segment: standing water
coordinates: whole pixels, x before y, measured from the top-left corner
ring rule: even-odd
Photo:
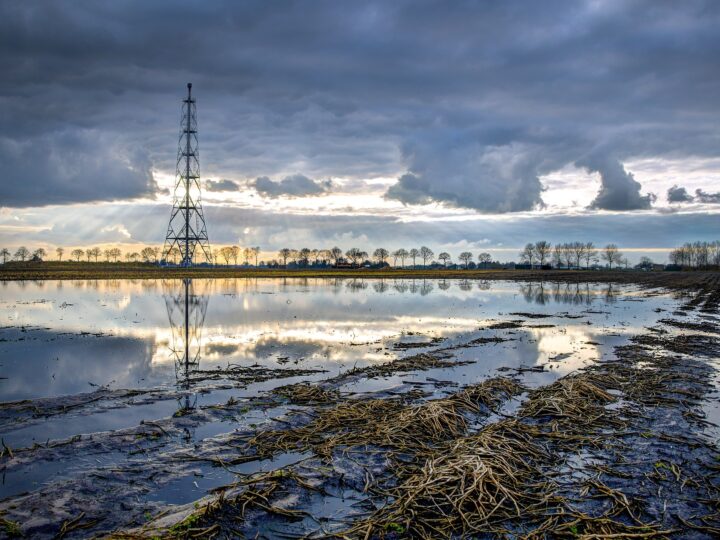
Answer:
[[[251,459],[231,471],[176,457],[213,454],[235,434],[272,426],[298,407],[269,398],[275,388],[294,383],[334,381],[335,389],[345,396],[391,395],[417,389],[424,399],[437,398],[503,373],[514,372],[527,388],[546,385],[571,372],[611,357],[614,348],[652,327],[679,303],[667,293],[642,291],[633,286],[460,280],[287,279],[161,280],[120,280],[9,282],[0,283],[0,437],[15,459],[3,468],[0,497],[5,508],[24,497],[27,504],[47,498],[64,498],[68,518],[93,508],[105,516],[87,527],[102,531],[138,522],[139,516],[202,499],[212,489],[231,482],[236,475],[271,470],[307,459],[308,452],[290,452],[268,459]],[[425,353],[451,359],[448,365],[368,377],[363,370]],[[37,531],[53,531],[52,513],[37,519]],[[102,510],[118,508],[111,516]]]

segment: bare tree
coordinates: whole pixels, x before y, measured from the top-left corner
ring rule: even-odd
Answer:
[[[302,248],[299,252],[299,259],[301,264],[305,266],[307,266],[309,263],[312,252],[312,250],[308,248]]]
[[[471,252],[463,252],[459,254],[459,258],[465,265],[466,270],[473,258],[473,256]]]
[[[519,254],[521,262],[528,264],[532,267],[535,259],[535,245],[529,242]]]
[[[144,247],[140,252],[140,256],[142,257],[143,261],[147,263],[154,262],[154,249],[151,247]]]
[[[232,247],[233,246],[226,246],[220,249],[220,255],[224,260],[226,265],[229,265],[230,261],[233,257],[234,253]]]
[[[30,251],[24,246],[20,246],[16,251],[14,257],[19,260],[23,262],[30,256]]]
[[[103,253],[105,257],[106,262],[110,262],[112,257],[112,250],[111,248],[107,248],[105,249],[104,249]]]
[[[648,271],[648,270],[652,270],[654,266],[654,264],[653,260],[646,256],[642,256],[640,259],[639,263],[635,268]]]
[[[720,241],[714,241],[710,243],[710,262],[715,266],[720,266]]]
[[[419,255],[420,257],[420,252],[417,248],[412,248],[409,252],[409,257],[412,258],[413,263],[413,267],[416,266],[416,259]]]
[[[404,267],[406,258],[408,258],[409,254],[409,253],[406,249],[402,248],[397,250],[394,254],[397,258],[399,258],[401,262],[401,266]]]
[[[43,248],[38,248],[33,252],[32,259],[41,261],[46,257],[47,253],[45,249]]]
[[[452,259],[451,258],[450,254],[446,252],[442,252],[438,255],[438,259],[443,262],[443,264],[446,268],[448,261]]]
[[[10,256],[11,255],[9,250],[6,248],[2,248],[2,250],[0,250],[0,256],[2,256],[3,260],[3,264],[5,264]]]
[[[585,244],[585,248],[583,256],[586,264],[586,268],[589,269],[591,263],[597,263],[598,259],[597,249],[592,242],[588,242]]]
[[[581,268],[581,262],[584,258],[585,249],[586,243],[576,241],[569,244],[568,247],[569,252],[572,258],[573,263],[576,268]]]
[[[348,259],[352,262],[352,264],[356,265],[360,262],[362,262],[364,252],[357,248],[350,248],[345,254]]]
[[[420,249],[419,253],[423,261],[423,266],[427,266],[427,261],[432,259],[434,252],[429,248],[423,245]]]
[[[389,255],[389,251],[387,249],[381,248],[377,248],[373,253],[373,257],[382,265],[384,265],[386,260],[387,259]]]
[[[251,248],[253,258],[254,258],[255,263],[255,267],[259,266],[258,265],[258,259],[260,252],[260,246],[256,246]]]
[[[338,247],[336,246],[329,250],[330,254],[330,258],[332,259],[334,264],[337,265],[339,261],[342,257],[342,250]]]
[[[176,247],[172,247],[168,252],[168,258],[169,258],[174,262],[172,263],[177,263],[181,255],[181,254],[180,250]],[[217,260],[217,250],[214,256],[214,260]],[[119,249],[117,255],[119,258],[120,254]]]
[[[485,252],[483,252],[478,255],[478,264],[483,266],[483,268],[487,268],[487,265],[491,263],[492,261],[492,257],[489,253]]]
[[[71,253],[72,258],[74,258],[78,263],[82,257],[83,257],[85,253],[82,249],[77,248],[71,251]]]
[[[550,255],[551,250],[552,246],[549,242],[545,241],[539,241],[535,243],[534,249],[535,255],[540,265],[540,266],[544,266]]]
[[[287,266],[287,261],[291,254],[291,250],[287,248],[282,248],[278,253],[279,258],[283,261],[283,266]]]
[[[64,253],[64,248],[60,247],[57,247],[55,251],[59,261],[62,261],[62,257]]]
[[[619,264],[622,259],[622,255],[618,248],[616,244],[607,244],[603,250],[602,257],[608,264],[610,269],[612,269],[613,264]]]

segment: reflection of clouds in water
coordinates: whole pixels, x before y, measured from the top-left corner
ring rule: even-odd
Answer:
[[[537,342],[538,363],[546,363],[558,355],[564,355],[555,366],[557,370],[564,374],[578,369],[590,362],[599,360],[601,355],[598,346],[589,344],[586,342],[595,342],[597,337],[588,331],[587,327],[573,326],[566,326],[562,328],[538,329],[527,329]]]
[[[49,397],[91,392],[96,388],[89,383],[100,386],[108,385],[114,388],[132,388],[140,386],[150,386],[166,378],[165,374],[155,372],[150,361],[153,355],[154,344],[152,340],[131,338],[66,336],[44,330],[34,330],[26,333],[33,338],[31,342],[24,341],[6,342],[0,350],[5,380],[0,381],[1,401],[9,401],[39,397]],[[4,332],[3,337],[8,338],[8,334]]]
[[[558,328],[532,334],[539,340],[541,352],[516,341],[485,352],[499,355],[492,362],[508,363],[508,355],[520,354],[517,361],[527,364],[567,352],[573,355],[560,363],[561,369],[572,369],[572,363],[598,354],[591,346],[581,344],[594,336],[626,335],[640,331],[659,317],[651,309],[669,304],[668,297],[650,297],[632,288],[604,285],[494,282],[467,280],[437,280],[288,278],[284,279],[255,279],[193,280],[197,287],[205,286],[211,299],[202,333],[197,335],[197,344],[204,360],[276,361],[278,356],[313,358],[313,367],[334,363],[350,365],[387,360],[417,351],[399,352],[386,349],[405,332],[450,338],[443,346],[469,340],[488,319],[512,319],[509,313],[522,311],[526,298],[533,302],[539,297],[546,307],[532,310],[552,314],[556,305],[578,306],[566,310],[584,315],[582,322],[564,318],[543,320],[561,326],[574,324],[563,337]],[[159,380],[159,373],[170,375],[162,382],[174,384],[173,366],[177,358],[170,349],[179,336],[172,331],[162,294],[176,295],[182,292],[182,280],[169,281],[164,292],[160,283],[138,280],[106,282],[93,280],[83,282],[3,284],[3,299],[12,299],[0,313],[0,326],[26,324],[74,332],[108,332],[125,340],[150,344],[146,347],[125,349],[122,357],[105,364],[105,351],[88,348],[93,358],[79,348],[71,354],[92,364],[91,371],[104,364],[107,377],[97,376],[99,384],[116,378],[136,387],[133,377]],[[639,295],[645,302],[621,302],[588,312],[584,306],[589,302],[601,303]],[[16,356],[34,355],[44,346],[26,341]],[[0,343],[0,361],[11,355],[9,345]],[[570,346],[572,335],[586,350]],[[81,361],[71,369],[84,374]],[[593,320],[592,327],[578,326],[586,320]],[[29,302],[47,300],[43,308]],[[33,387],[40,393],[50,390],[40,385]],[[467,349],[468,353],[477,356],[477,350]]]

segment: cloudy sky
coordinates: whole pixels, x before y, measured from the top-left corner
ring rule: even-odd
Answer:
[[[720,3],[713,1],[430,1],[286,2],[128,1],[0,2],[0,164],[0,247],[32,247],[163,244],[172,197],[181,101],[189,81],[197,98],[203,199],[212,244],[260,245],[266,253],[284,247],[413,247],[423,243],[439,251],[491,251],[503,260],[513,259],[524,242],[583,240],[622,245],[632,260],[647,252],[664,261],[666,249],[684,241],[720,239]]]

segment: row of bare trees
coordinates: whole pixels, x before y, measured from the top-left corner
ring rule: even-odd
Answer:
[[[241,254],[245,265],[249,264],[253,261],[255,266],[258,266],[258,258],[260,254],[260,247],[251,247],[241,248],[235,244],[231,246],[225,246],[215,251],[215,262],[217,263],[224,259],[226,265],[229,265],[231,260],[236,265],[238,264]]]
[[[557,268],[583,268],[588,268],[602,260],[610,267],[628,266],[629,262],[625,259],[616,244],[608,244],[603,249],[596,248],[592,242],[572,242],[553,245],[546,241],[540,241],[533,243],[528,243],[520,253],[520,261],[531,266],[542,266],[551,265]]]
[[[23,262],[29,260],[43,260],[47,255],[45,248],[39,248],[32,252],[24,246],[20,246],[15,252],[14,255],[6,248],[0,249],[0,258],[1,256],[4,264],[10,259],[14,257],[15,260]]]
[[[436,263],[433,250],[425,246],[408,250],[403,248],[391,252],[384,248],[376,248],[371,254],[355,246],[344,252],[337,246],[330,249],[315,249],[303,248],[298,250],[285,248],[278,251],[277,258],[270,265],[287,265],[292,262],[299,266],[322,265],[349,263],[357,267],[368,262],[383,266],[391,264],[397,267],[404,267],[408,264],[416,265],[441,264],[446,267],[453,262],[450,254],[444,251],[438,254]],[[519,254],[522,264],[541,267],[551,265],[557,268],[588,268],[602,260],[609,268],[628,266],[628,261],[615,244],[608,244],[602,248],[595,247],[592,242],[575,242],[552,244],[546,240],[533,243],[528,243]],[[688,268],[703,268],[720,265],[720,241],[687,243],[671,251],[669,257],[671,263]],[[220,248],[214,252],[215,263],[238,264],[240,260],[258,266],[261,247],[248,247],[244,248],[234,245]],[[117,247],[104,248],[92,247],[86,249],[76,248],[70,251],[69,258],[74,261],[100,262],[101,256],[105,262],[117,262],[123,258],[123,252]],[[0,257],[5,264],[8,260],[25,261],[42,261],[49,255],[43,247],[32,251],[21,245],[13,254],[6,248],[0,249]],[[125,262],[159,263],[161,256],[161,247],[148,246],[137,252],[124,253]],[[486,267],[493,262],[492,256],[485,252],[477,254],[477,266],[471,252],[466,251],[459,254],[458,262],[466,268]],[[166,256],[168,262],[177,262],[182,254],[177,248],[172,248]],[[57,247],[55,251],[57,260],[62,261],[65,254],[65,248]]]
[[[98,247],[92,247],[86,249],[76,248],[70,251],[69,256],[72,261],[78,262],[82,261],[93,262],[99,262],[100,258],[104,257],[105,262],[116,262],[120,260],[122,256],[122,251],[116,247],[102,249]],[[125,253],[125,260],[129,262],[136,262],[140,261],[149,262],[157,262],[161,249],[157,247],[147,247],[138,252]],[[16,251],[12,257],[17,261],[44,261],[48,255],[47,251],[43,248],[39,248],[32,252],[24,246],[20,246]],[[11,259],[11,253],[6,247],[0,250],[0,255],[4,264]],[[65,254],[65,249],[58,246],[55,250],[56,256],[58,261],[62,261]]]
[[[720,241],[707,242],[701,241],[686,244],[671,251],[669,257],[671,263],[684,267],[697,268],[706,268],[712,266],[720,266]]]
[[[344,252],[337,246],[330,249],[317,249],[303,248],[299,250],[284,248],[278,251],[276,263],[286,266],[290,263],[294,263],[300,266],[327,264],[337,264],[347,263],[358,266],[370,261],[383,266],[388,265],[391,258],[394,266],[404,266],[411,261],[414,267],[420,260],[425,266],[433,260],[434,254],[433,250],[425,246],[408,250],[403,248],[392,252],[384,248],[377,248],[372,252],[372,256],[367,252],[357,247],[353,247]],[[452,259],[450,255],[444,252],[439,254],[439,259],[445,264]]]

